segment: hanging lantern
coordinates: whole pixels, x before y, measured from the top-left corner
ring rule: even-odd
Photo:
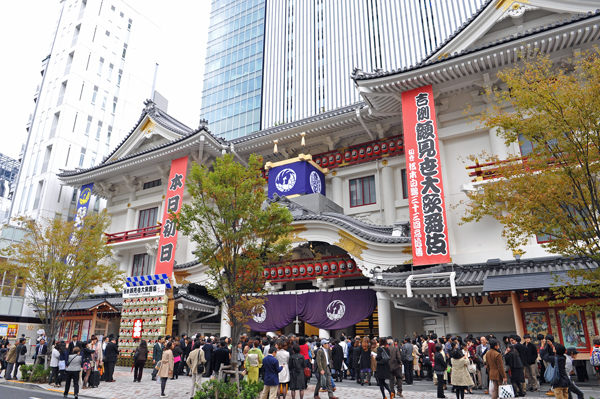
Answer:
[[[367,157],[372,157],[373,155],[373,147],[370,145],[366,147],[366,153]]]
[[[330,156],[329,154],[328,160],[328,164],[330,165],[334,165],[335,163],[335,156],[336,155],[332,154]]]
[[[471,298],[469,297],[465,297],[464,296],[463,301],[465,305],[469,305],[471,301]]]
[[[381,152],[385,154],[386,153],[388,153],[389,148],[387,147],[389,147],[387,142],[382,142],[381,145]]]
[[[309,264],[306,266],[307,272],[307,273],[309,276],[313,276],[315,273],[315,269],[313,265],[314,264]]]
[[[329,274],[330,270],[330,266],[328,262],[323,262],[322,267],[322,273],[325,275]]]
[[[354,261],[350,259],[350,260],[347,261],[347,271],[351,273],[355,271],[356,265]]]
[[[321,275],[323,270],[322,267],[323,266],[319,263],[315,263],[314,268],[316,276],[317,275]]]
[[[268,278],[270,276],[270,272],[269,268],[264,268],[263,274],[264,278]]]
[[[375,144],[374,146],[373,144],[373,151],[375,155],[380,155],[381,151],[381,146],[379,144]]]
[[[299,275],[299,270],[298,265],[294,265],[293,267],[292,265],[292,274],[295,278],[296,277]]]
[[[325,156],[323,157],[322,157],[321,161],[321,165],[322,167],[326,167],[328,164],[328,158],[329,157]]]
[[[349,151],[345,151],[344,156],[344,160],[345,162],[349,162],[351,159],[351,152]]]
[[[292,271],[290,266],[286,266],[284,269],[285,275],[286,278],[290,278],[292,275]]]
[[[457,297],[453,297],[451,298],[451,302],[455,307],[458,304],[459,300],[459,298]]]
[[[351,159],[354,161],[358,159],[359,155],[358,149],[352,149],[351,154]]]
[[[481,304],[483,302],[483,298],[481,296],[477,296],[475,297],[475,301],[477,304]]]
[[[330,264],[330,273],[333,274],[337,274],[339,270],[338,267],[338,263],[335,261],[331,261]]]
[[[389,152],[394,152],[396,149],[396,142],[393,140],[390,141],[382,144],[382,148],[383,148],[383,144],[386,144],[389,149]]]
[[[362,146],[359,150],[359,158],[364,159],[366,155],[366,149],[363,147]]]
[[[441,307],[445,307],[449,305],[448,304],[447,298],[443,297],[445,298],[440,298],[439,300],[439,304]]]
[[[342,261],[339,261],[338,265],[340,273],[346,273],[347,269],[347,265],[345,261],[344,260],[340,260]]]
[[[337,153],[335,156],[335,161],[337,164],[341,164],[343,162],[343,158],[341,153]]]
[[[273,279],[277,277],[277,270],[276,268],[272,268],[270,271],[271,277]]]
[[[502,303],[507,303],[508,298],[507,296],[503,296],[501,297],[500,298],[500,299]]]
[[[315,161],[316,164],[320,166],[321,164],[321,160],[320,158],[316,158]]]
[[[277,277],[280,279],[284,277],[285,275],[285,271],[283,267],[278,267],[277,270]]]
[[[397,150],[402,150],[403,148],[403,138],[402,140],[401,138],[397,140],[396,143]]]
[[[307,274],[307,266],[303,264],[299,266],[299,272],[301,276],[306,276]]]

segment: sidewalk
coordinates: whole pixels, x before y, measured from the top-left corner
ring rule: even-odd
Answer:
[[[80,398],[125,399],[143,399],[160,397],[160,385],[151,380],[151,369],[145,369],[141,383],[133,383],[133,374],[129,368],[117,367],[114,374],[115,383],[101,382],[100,387],[80,391]],[[378,399],[383,398],[373,379],[372,386],[361,386],[350,380],[346,380],[341,383],[337,383],[337,389],[334,394],[342,399]],[[436,388],[431,381],[417,381],[411,386],[405,386],[403,394],[406,399],[436,399]],[[168,380],[166,390],[169,398],[186,399],[191,397],[191,377],[181,376],[176,380]],[[22,383],[0,379],[0,386],[4,384],[37,389],[42,389],[53,392],[63,392],[44,384],[36,384]],[[578,384],[584,393],[586,399],[592,398],[600,398],[600,387],[596,384]],[[548,386],[544,385],[542,390],[535,393],[528,392],[527,398],[550,398],[544,394]],[[491,395],[483,395],[483,391],[474,391],[474,395],[466,395],[464,399],[490,399]],[[309,384],[309,388],[304,393],[305,398],[313,399],[314,384]],[[445,395],[450,399],[455,397],[448,388]],[[327,399],[327,393],[320,392],[321,399]],[[288,393],[287,398],[291,398],[292,394]]]

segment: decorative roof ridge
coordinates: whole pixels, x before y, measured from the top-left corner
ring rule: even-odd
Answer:
[[[587,19],[600,16],[600,8],[594,11],[590,11],[586,14],[578,14],[573,16],[570,20],[565,18],[561,22],[560,20],[537,28],[533,28],[492,41],[478,45],[472,46],[459,52],[454,53],[438,59],[425,59],[413,66],[406,67],[384,71],[379,69],[372,72],[364,72],[361,68],[355,67],[350,77],[355,81],[373,79],[410,72],[429,66],[442,63],[459,57],[502,44],[518,40],[535,35],[535,34],[551,30]]]
[[[329,118],[335,116],[349,113],[356,110],[358,108],[362,108],[366,106],[366,102],[362,101],[353,104],[311,116],[292,122],[281,125],[274,126],[254,133],[249,135],[242,136],[225,142],[228,143],[232,143],[235,145],[249,141],[256,138],[267,136],[290,129],[291,128],[305,125],[320,120]]]
[[[193,302],[205,304],[213,306],[217,306],[220,302],[218,300],[211,298],[207,298],[203,296],[198,296],[182,290],[176,289],[173,296],[174,299],[184,298]]]

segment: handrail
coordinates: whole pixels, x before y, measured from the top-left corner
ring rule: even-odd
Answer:
[[[120,232],[110,234],[108,233],[104,233],[107,238],[107,244],[113,244],[138,239],[156,236],[160,234],[161,222],[156,225],[138,229]]]

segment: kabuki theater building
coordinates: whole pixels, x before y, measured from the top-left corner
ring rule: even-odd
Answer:
[[[591,337],[600,334],[600,315],[564,314],[536,298],[547,293],[555,274],[564,274],[572,268],[593,269],[599,265],[586,259],[568,259],[549,254],[540,245],[541,237],[531,237],[523,255],[510,252],[501,236],[501,225],[490,218],[477,223],[458,225],[466,192],[487,184],[476,172],[470,174],[461,157],[486,151],[501,158],[522,152],[518,144],[508,148],[494,129],[484,130],[466,118],[463,111],[469,103],[478,112],[489,106],[484,89],[502,84],[495,74],[519,61],[520,54],[530,54],[539,49],[558,63],[600,44],[600,10],[595,10],[592,1],[495,0],[486,2],[476,14],[418,65],[398,70],[369,72],[358,69],[349,72],[363,101],[228,141],[211,135],[209,123],[203,120],[197,129],[188,128],[148,100],[141,116],[121,144],[98,166],[60,174],[62,184],[79,188],[92,186],[92,193],[107,200],[107,209],[113,220],[106,238],[113,248],[113,257],[128,274],[129,282],[121,309],[120,336],[125,344],[136,335],[149,339],[162,332],[230,335],[220,304],[206,293],[207,277],[204,266],[195,260],[193,242],[170,226],[165,215],[190,199],[184,181],[192,162],[208,165],[227,152],[244,165],[252,153],[263,156],[269,199],[287,206],[293,215],[292,252],[289,258],[264,266],[266,302],[249,324],[253,333],[275,331],[338,337],[341,333],[399,337],[416,333],[465,334],[551,333],[563,344],[579,348],[582,356],[589,352]],[[160,295],[145,287],[159,287]]]

